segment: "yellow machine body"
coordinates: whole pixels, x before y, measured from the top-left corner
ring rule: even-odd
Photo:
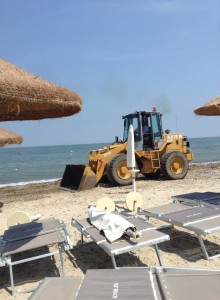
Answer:
[[[116,139],[116,142],[111,145],[103,147],[102,149],[90,150],[88,158],[89,163],[88,166],[80,165],[67,165],[60,185],[63,187],[75,189],[81,191],[91,189],[106,176],[113,185],[124,185],[131,184],[131,174],[128,169],[126,161],[127,145],[127,141],[123,142]],[[147,177],[154,174],[160,175],[160,174],[169,179],[181,179],[185,177],[188,171],[188,162],[194,159],[194,154],[189,148],[189,143],[184,135],[179,133],[162,133],[159,139],[152,138],[151,142],[151,146],[143,147],[135,151],[136,163],[140,173]],[[158,118],[159,114],[155,116]]]

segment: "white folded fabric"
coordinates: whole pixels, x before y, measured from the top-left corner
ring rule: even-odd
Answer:
[[[107,211],[98,209],[97,208],[93,206],[89,208],[89,217],[91,222],[95,227],[101,231],[101,230],[104,232],[105,236],[111,243],[118,239],[124,234],[127,229],[131,229],[135,231],[137,231],[136,230],[135,226],[119,215],[111,213]]]

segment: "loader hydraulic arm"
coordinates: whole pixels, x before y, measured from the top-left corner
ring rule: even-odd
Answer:
[[[105,174],[106,165],[110,162],[112,158],[116,156],[117,154],[125,152],[125,151],[127,148],[127,142],[126,142],[122,144],[121,143],[116,145],[112,145],[107,148],[103,154],[102,152],[95,150],[91,150],[89,156],[89,164],[96,176],[96,182],[98,183],[100,180]]]

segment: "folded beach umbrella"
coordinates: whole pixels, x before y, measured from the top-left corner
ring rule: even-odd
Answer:
[[[215,116],[219,116],[220,114],[220,95],[209,102],[198,108],[194,110],[194,113],[198,115]]]
[[[20,136],[14,133],[3,128],[0,128],[0,147],[2,147],[9,144],[20,144],[24,141],[23,140],[22,136]]]
[[[49,82],[18,67],[0,58],[0,121],[36,120],[51,118],[56,118],[70,116],[81,111],[82,103],[80,96],[75,92]]]

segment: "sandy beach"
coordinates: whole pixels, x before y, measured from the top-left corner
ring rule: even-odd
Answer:
[[[87,217],[88,213],[88,205],[95,204],[99,198],[106,196],[116,200],[125,200],[127,194],[132,190],[132,186],[120,187],[113,187],[107,184],[100,184],[99,186],[88,191],[79,192],[61,189],[58,181],[53,183],[33,184],[22,186],[0,188],[0,200],[4,202],[4,205],[0,212],[0,230],[2,234],[6,228],[7,217],[17,210],[27,211],[30,215],[41,214],[43,218],[54,217],[64,221],[68,228],[74,247],[70,252],[64,254],[66,272],[68,276],[81,275],[85,274],[86,269],[112,268],[111,258],[102,250],[94,244],[81,246],[79,232],[71,226],[71,220],[73,217],[78,219]],[[188,173],[185,179],[176,181],[166,180],[147,180],[141,177],[136,181],[137,189],[144,201],[144,208],[148,208],[170,203],[172,202],[172,196],[192,192],[220,192],[220,164],[208,164],[206,165],[191,165]],[[164,266],[170,266],[194,268],[215,269],[220,269],[220,257],[210,261],[205,260],[198,241],[193,235],[188,232],[179,229],[167,229],[164,231],[170,235],[170,241],[159,244],[159,247]],[[17,290],[36,286],[43,277],[57,276],[61,271],[60,262],[57,255],[54,261],[48,258],[26,264],[21,265],[14,267],[14,273]],[[154,248],[143,248],[134,252],[120,255],[116,259],[118,266],[149,266],[158,265],[158,261],[155,253]],[[8,268],[0,268],[1,284],[0,299],[14,299],[2,284],[2,280],[5,281],[7,287],[9,287],[9,273]],[[220,249],[220,234],[207,235],[208,250]],[[16,299],[27,299],[30,294],[16,296]],[[150,222],[158,226],[163,224],[151,218]],[[121,204],[121,209],[123,209],[123,204]]]

